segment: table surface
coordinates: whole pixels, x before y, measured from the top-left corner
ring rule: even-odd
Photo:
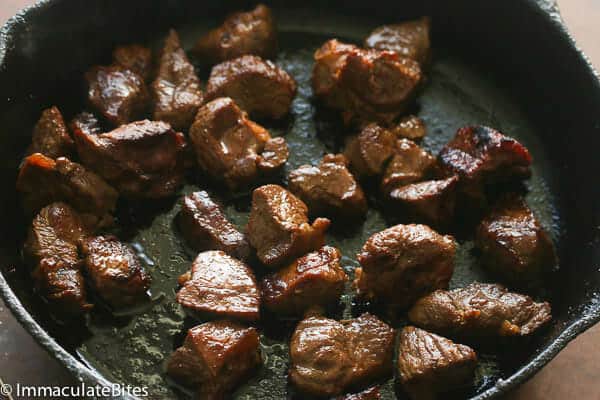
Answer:
[[[574,340],[551,362],[529,381],[506,397],[511,400],[556,400],[568,398],[579,399],[600,399],[600,352],[596,351],[596,346],[600,345],[600,323]],[[67,385],[74,383],[63,368],[42,349],[16,321],[0,299],[0,377],[6,382],[33,385]],[[558,0],[561,12],[568,26],[579,45],[591,59],[596,68],[600,69],[600,0]],[[34,2],[30,0],[0,0],[0,23],[2,23],[19,9]]]

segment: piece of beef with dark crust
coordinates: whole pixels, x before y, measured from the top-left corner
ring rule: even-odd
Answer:
[[[182,287],[177,294],[176,298],[177,302],[193,315],[202,318],[206,317],[215,318],[227,318],[254,321],[259,320],[260,295],[254,275],[250,268],[241,261],[234,258],[221,251],[210,250],[200,253],[194,261],[190,270],[179,278],[179,282]]]
[[[551,271],[557,264],[557,260],[553,243],[549,235],[542,227],[536,217],[522,198],[516,195],[507,195],[501,199],[481,222],[476,231],[476,245],[481,251],[482,263],[491,271],[511,284],[524,287],[541,283],[545,274]]]
[[[246,188],[259,179],[271,176],[279,171],[287,161],[288,153],[287,145],[283,138],[272,138],[267,130],[249,119],[246,113],[230,98],[218,98],[202,106],[198,112],[189,132],[191,143],[200,169],[215,181],[223,184],[231,190]]]
[[[396,52],[402,56],[407,57],[416,61],[422,65],[428,64],[430,60],[430,50],[431,44],[430,37],[431,19],[428,17],[423,17],[418,19],[404,22],[398,24],[384,25],[377,28],[371,32],[364,42],[364,47]]]
[[[143,117],[148,109],[150,97],[143,78],[135,72],[117,65],[109,66],[96,66],[90,69],[85,75],[88,87],[87,98],[91,107],[104,117],[107,122],[116,127],[125,124]]]
[[[446,288],[454,270],[454,258],[457,245],[451,236],[443,236],[427,226],[411,224],[412,225],[397,225],[374,234],[365,243],[357,257],[361,266],[356,269],[354,285],[360,298],[374,300],[386,305],[391,310],[407,308],[420,297],[437,289]]]
[[[186,144],[183,134],[174,131],[167,122],[143,120],[124,125],[109,132],[97,135],[93,135],[82,132],[74,132],[75,141],[79,155],[84,165],[92,169],[105,179],[117,189],[122,196],[133,198],[159,198],[173,195],[183,182],[184,176],[184,151]]]
[[[253,10],[246,12],[236,12],[228,16],[221,26],[208,32],[197,41],[193,50],[202,61],[214,64],[249,54],[258,56],[268,59],[274,56],[277,48],[277,40],[275,23],[270,8],[263,4],[259,4]]]
[[[157,76],[151,86],[151,90],[154,102],[153,119],[168,122],[177,131],[183,130],[187,131],[193,121],[197,111],[203,102],[203,94],[200,87],[200,81],[196,74],[193,66],[188,59],[185,52],[181,46],[179,38],[175,30],[170,30],[162,49],[159,61]]]
[[[397,141],[395,135],[391,131],[373,123],[365,126],[358,135],[350,138],[346,143],[343,154],[348,159],[352,172],[360,179],[382,174],[388,161],[393,157],[396,152]]]
[[[54,160],[39,153],[35,153],[25,158],[20,168],[17,180],[17,189],[22,195],[24,209],[28,215],[32,215],[41,208],[55,201],[63,201],[68,203],[80,212],[86,221],[91,224],[101,226],[109,225],[113,222],[111,214],[115,211],[118,193],[98,175],[88,170],[81,165],[63,157]]]
[[[32,142],[27,151],[27,154],[40,153],[51,158],[55,158],[63,156],[70,156],[74,148],[74,143],[65,124],[62,114],[55,105],[43,111],[32,132]]]
[[[394,332],[389,326],[370,314],[363,314],[358,318],[339,322],[325,317],[308,317],[299,323],[291,339],[290,346],[291,367],[289,373],[289,380],[302,392],[313,396],[326,397],[337,396],[350,389],[367,385],[373,381],[389,376],[392,371]]]
[[[345,283],[349,279],[340,263],[341,255],[339,249],[329,246],[323,246],[320,250],[306,254],[287,266],[272,274],[265,277],[261,282],[262,304],[270,311],[277,314],[299,316],[312,307],[325,307],[338,301],[343,292]]]
[[[455,343],[448,339],[415,327],[407,326],[401,332],[398,347],[398,377],[404,389],[412,400],[443,398],[443,393],[472,383],[478,360],[475,351],[467,346]]]
[[[426,133],[426,127],[424,121],[420,118],[414,115],[410,115],[400,119],[397,124],[396,124],[390,128],[396,135],[399,138],[404,138],[409,139],[415,141],[419,141],[425,137]]]
[[[422,80],[421,70],[417,62],[393,52],[370,49],[363,49],[331,39],[314,53],[315,65],[313,69],[312,82],[313,91],[327,106],[341,111],[345,121],[372,121],[389,124],[403,112],[413,99]]]
[[[304,203],[290,192],[278,185],[265,185],[253,190],[252,205],[247,228],[249,242],[257,251],[257,256],[262,263],[270,267],[277,267],[289,262],[307,253],[323,246],[325,233],[331,222],[325,218],[316,218],[311,225],[308,219],[308,208]]]
[[[237,323],[228,321],[216,321],[202,324],[190,329],[182,346],[177,349],[170,357],[167,362],[166,371],[169,376],[178,383],[195,390],[199,399],[222,400],[229,398],[230,393],[247,378],[254,374],[262,363],[260,348],[259,335],[255,328],[243,326]]]
[[[48,301],[52,311],[61,315],[75,317],[84,314],[93,307],[86,299],[86,289],[81,268],[81,260],[77,249],[78,244],[89,232],[77,212],[65,203],[57,202],[44,207],[34,219],[28,232],[23,251],[26,261],[31,267],[31,274],[37,292]]]
[[[526,336],[532,334],[551,320],[551,308],[548,302],[538,303],[528,296],[510,292],[504,286],[497,284],[488,284],[475,282],[466,287],[448,291],[444,290],[438,290],[420,299],[411,309],[408,315],[411,322],[420,327],[444,335],[454,337],[481,338],[494,338],[512,336]]]
[[[74,136],[77,135],[87,134],[90,135],[97,135],[104,132],[101,123],[97,117],[92,113],[85,111],[78,114],[73,118],[69,124],[69,127]]]
[[[253,117],[278,119],[288,114],[291,104],[296,92],[296,82],[288,73],[271,62],[254,55],[247,55],[224,62],[213,67],[206,88],[206,100],[213,100],[220,97],[230,97],[245,111]]]
[[[134,72],[143,78],[147,82],[152,78],[154,71],[152,51],[147,47],[137,44],[131,44],[118,46],[113,50],[112,56],[114,64],[130,70]]]
[[[381,400],[381,394],[378,386],[374,386],[357,393],[351,393],[336,397],[336,400]]]
[[[250,259],[251,249],[246,237],[232,223],[228,221],[220,206],[212,200],[206,191],[199,191],[183,197],[182,206],[177,218],[178,225],[187,243],[197,251],[214,250],[221,250],[230,255],[241,260]]]
[[[130,246],[120,241],[115,236],[97,236],[83,239],[80,244],[80,248],[84,261],[84,267],[89,284],[101,298],[114,308],[129,306],[133,305],[145,299],[151,283],[151,278],[141,263],[139,258]]]
[[[354,219],[364,217],[368,209],[365,195],[360,186],[347,168],[348,160],[341,154],[326,154],[318,166],[304,165],[290,172],[288,179],[289,190],[296,195],[307,204],[311,215],[323,215],[329,217],[343,219],[347,218]]]
[[[388,196],[393,190],[403,186],[423,180],[434,174],[436,167],[436,159],[430,154],[412,141],[407,139],[398,139],[396,143],[394,154],[387,166],[383,176],[381,185],[384,196]]]
[[[531,174],[530,167],[532,160],[528,150],[519,142],[491,128],[483,126],[470,126],[459,129],[454,137],[439,153],[438,160],[447,175],[459,175],[460,190],[467,196],[477,201],[482,200],[484,187],[503,181],[528,178]]]
[[[389,194],[389,203],[395,209],[399,209],[407,216],[415,221],[431,224],[437,227],[447,227],[451,223],[455,213],[456,195],[456,190],[458,181],[458,177],[454,176],[446,179],[422,181],[423,182],[413,183],[393,189]]]

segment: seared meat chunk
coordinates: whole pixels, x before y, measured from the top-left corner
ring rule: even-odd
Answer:
[[[252,205],[247,230],[250,243],[257,251],[257,256],[262,263],[271,267],[276,267],[323,246],[325,232],[329,226],[330,222],[327,218],[316,218],[311,226],[307,217],[308,210],[306,205],[294,195],[280,186],[276,185],[265,185],[253,190]]]
[[[548,302],[538,303],[528,296],[510,292],[503,286],[498,284],[485,284],[475,282],[466,287],[448,291],[438,290],[421,299],[413,306],[408,315],[411,322],[425,329],[449,336],[472,337],[525,336],[529,335],[551,320],[551,308]]]
[[[363,178],[382,174],[386,164],[393,156],[396,152],[396,137],[391,131],[373,123],[364,127],[358,135],[348,140],[344,150],[344,155],[349,161],[351,169],[359,178]]]
[[[436,166],[436,162],[435,158],[412,141],[407,139],[401,139],[396,142],[395,153],[388,165],[385,171],[382,181],[382,190],[385,195],[389,195],[391,191],[399,187],[412,183],[420,181],[431,175]]]
[[[270,61],[266,61],[257,56],[247,55],[213,66],[207,85],[206,99],[211,100],[221,97],[230,97],[245,111],[253,117],[264,117],[278,119],[286,115],[290,109],[291,103],[296,92],[296,83],[290,75]]]
[[[32,134],[32,142],[27,151],[28,154],[39,153],[51,158],[55,158],[63,156],[69,156],[74,147],[74,143],[68,131],[61,113],[57,107],[54,106],[44,110],[34,128]]]
[[[396,125],[391,130],[400,138],[404,138],[412,140],[417,141],[421,140],[426,134],[426,129],[424,121],[416,116],[410,115],[400,119]]]
[[[96,135],[102,133],[103,131],[101,124],[97,117],[93,114],[88,112],[81,112],[74,117],[70,122],[69,126],[74,135],[81,134]]]
[[[386,25],[379,27],[372,31],[365,40],[364,44],[366,48],[373,48],[379,50],[386,50],[398,53],[400,55],[414,60],[422,64],[427,64],[430,58],[430,27],[431,21],[429,17],[423,17],[416,20],[408,21],[398,24]]]
[[[115,187],[125,197],[158,198],[172,195],[183,182],[184,166],[184,154],[185,140],[182,134],[174,131],[169,124],[164,122],[143,120],[124,125],[109,132],[97,135],[93,135],[83,132],[74,132],[78,152],[84,164],[90,167]]]
[[[503,180],[528,178],[530,174],[531,157],[527,149],[517,141],[491,128],[483,126],[463,127],[457,131],[456,136],[439,152],[438,159],[443,169],[447,171],[448,175],[457,174],[460,179],[461,190],[468,196],[476,199],[481,198],[483,186],[489,184],[493,184]]]
[[[416,61],[401,56],[393,52],[369,49],[365,50],[352,45],[345,44],[333,39],[325,43],[314,55],[315,63],[312,79],[313,90],[316,96],[322,99],[327,106],[343,111],[344,120],[372,121],[390,123],[403,112],[413,97],[422,79],[421,69]]]
[[[261,283],[262,302],[267,309],[278,314],[289,315],[301,315],[311,307],[323,307],[338,301],[344,289],[344,285],[348,278],[340,263],[341,255],[339,249],[329,246],[324,246],[317,251],[309,253],[293,262],[288,266],[264,278]]]
[[[84,259],[84,267],[89,284],[98,294],[104,300],[112,307],[119,307],[132,305],[145,298],[150,287],[151,280],[133,249],[129,246],[121,242],[115,236],[97,236],[83,239],[80,244],[80,249]]]
[[[200,57],[211,63],[216,63],[236,58],[244,55],[251,54],[266,58],[274,56],[277,45],[276,29],[270,8],[260,3],[251,11],[234,13],[228,16],[220,27],[212,30],[200,38],[193,49]]]
[[[239,259],[244,260],[250,258],[251,250],[249,244],[244,236],[232,223],[228,221],[220,206],[214,202],[206,191],[198,191],[184,197],[182,203],[182,208],[177,218],[180,229],[188,243],[196,250],[200,251],[209,250],[221,250],[230,255]]]
[[[363,314],[359,318],[339,322],[335,320],[322,317],[309,317],[299,323],[291,339],[290,348],[291,367],[289,374],[290,381],[302,392],[317,396],[337,396],[352,387],[359,387],[379,378],[387,377],[392,370],[394,331],[386,324],[370,314]]]
[[[153,119],[168,122],[176,130],[187,130],[193,121],[196,113],[203,101],[203,94],[200,88],[200,81],[196,75],[193,66],[189,61],[180,43],[179,37],[175,30],[171,30],[165,41],[160,58],[157,76],[151,87],[154,102]]]
[[[31,215],[44,206],[56,201],[65,201],[84,214],[86,219],[92,224],[96,223],[100,225],[110,224],[112,220],[111,213],[115,210],[118,193],[99,176],[85,168],[81,165],[63,157],[54,160],[38,153],[26,157],[21,166],[17,180],[17,190],[23,195],[23,205],[27,214]]]
[[[260,294],[253,273],[247,265],[221,251],[213,251],[201,252],[193,262],[191,270],[181,276],[179,282],[183,288],[177,293],[176,299],[186,310],[199,317],[221,317],[255,321],[259,319]]]
[[[53,311],[68,316],[78,316],[90,310],[93,306],[87,302],[84,280],[81,270],[81,261],[77,250],[78,243],[88,232],[80,217],[71,207],[64,203],[57,202],[44,207],[34,219],[28,233],[24,248],[24,256],[32,268],[31,273],[35,287],[39,294],[48,301]]]
[[[380,400],[381,396],[378,386],[373,387],[369,388],[357,393],[352,393],[340,396],[335,399],[337,400]]]
[[[476,243],[482,254],[482,262],[493,272],[514,284],[526,286],[541,281],[543,277],[543,273],[552,269],[556,264],[556,257],[552,241],[524,200],[516,195],[509,195],[499,201],[488,216],[481,222],[476,232]]]
[[[408,307],[420,297],[434,290],[447,287],[449,281],[453,273],[456,244],[451,236],[442,236],[427,226],[410,224],[412,225],[397,225],[372,235],[364,245],[357,257],[361,267],[356,269],[354,284],[360,297],[379,301],[392,309]]]
[[[130,70],[142,77],[146,82],[153,76],[153,61],[152,52],[149,48],[136,44],[117,46],[113,51],[112,55],[114,64]]]
[[[246,378],[253,374],[262,364],[260,349],[259,336],[255,328],[248,328],[230,321],[216,321],[202,324],[190,329],[182,346],[177,349],[169,358],[166,369],[169,376],[177,382],[195,390],[199,399],[223,400]]]
[[[368,210],[365,195],[361,188],[347,168],[347,159],[342,155],[327,154],[318,166],[303,165],[289,174],[289,190],[296,195],[306,203],[312,215],[323,215],[335,218],[355,218],[364,216]]]
[[[119,66],[113,65],[111,66],[96,66],[89,70],[85,75],[88,87],[87,95],[89,104],[111,124],[117,126],[133,121],[143,116],[147,110],[150,97],[143,79],[140,75],[130,70]]]
[[[404,327],[401,333],[398,348],[398,373],[400,381],[405,390],[413,400],[438,398],[439,394],[472,382],[477,364],[477,355],[470,347],[455,343],[448,339],[412,326]]]
[[[248,119],[247,114],[239,108],[231,98],[218,98],[201,107],[189,132],[190,137],[199,167],[215,181],[224,183],[230,190],[235,190],[249,186],[254,181],[263,176],[267,176],[279,170],[287,160],[288,152],[286,142],[281,138],[272,138],[267,130],[261,126]]]
[[[446,179],[425,181],[406,185],[395,189],[390,192],[389,197],[390,203],[400,208],[407,215],[416,220],[432,224],[436,226],[448,226],[454,216],[456,193],[456,188],[458,181],[458,177],[454,176]]]

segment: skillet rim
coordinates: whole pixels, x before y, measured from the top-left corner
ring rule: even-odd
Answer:
[[[22,304],[8,283],[0,269],[0,295],[11,312],[28,333],[54,358],[62,364],[72,375],[77,380],[91,386],[97,385],[105,387],[112,387],[115,383],[109,381],[98,372],[84,364],[61,346],[40,326]],[[512,390],[529,379],[558,354],[567,344],[592,326],[600,321],[600,307],[593,307],[583,310],[580,316],[573,322],[563,329],[561,333],[534,358],[506,379],[499,378],[495,384],[484,392],[469,400],[484,400],[494,398],[498,398]],[[20,25],[26,25],[35,14],[42,13],[53,4],[63,0],[39,0],[33,5],[23,8],[0,28],[0,74],[4,71],[6,54],[10,48],[13,37]],[[600,85],[600,75],[569,32],[560,14],[559,8],[556,0],[522,0],[538,7],[552,23],[553,27],[577,54]],[[127,395],[119,398],[135,399],[137,398]]]

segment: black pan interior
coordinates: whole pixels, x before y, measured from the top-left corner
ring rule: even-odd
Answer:
[[[367,4],[345,1],[343,7],[319,3],[273,2],[280,25],[281,50],[277,62],[295,77],[300,87],[290,118],[280,123],[263,122],[274,134],[285,135],[292,152],[287,170],[319,160],[324,152],[338,151],[345,130],[313,101],[309,85],[312,51],[331,36],[358,43],[374,26],[426,14],[434,17],[434,60],[429,79],[414,111],[426,121],[429,131],[424,146],[436,153],[458,127],[468,124],[488,124],[522,141],[534,155],[533,178],[526,184],[527,199],[559,246],[561,264],[547,292],[539,295],[553,302],[554,325],[540,336],[517,348],[483,350],[476,384],[454,396],[469,397],[484,393],[502,379],[508,379],[521,368],[536,369],[535,359],[568,325],[596,312],[598,245],[598,158],[594,157],[599,139],[600,88],[581,60],[536,4],[524,1],[482,5],[468,1],[453,2],[452,6],[427,2],[416,5],[372,1]],[[5,217],[0,252],[3,273],[27,309],[59,343],[109,380],[148,386],[154,398],[175,398],[182,394],[166,385],[161,362],[182,339],[184,330],[191,325],[173,301],[177,275],[188,269],[193,257],[171,225],[178,207],[175,198],[156,204],[121,204],[122,237],[133,243],[145,258],[154,278],[153,291],[157,303],[134,316],[116,318],[105,311],[95,313],[84,330],[61,326],[49,319],[40,302],[31,293],[29,281],[23,272],[18,252],[27,222],[21,218],[14,188],[16,168],[40,110],[55,103],[69,116],[83,108],[81,77],[87,66],[108,61],[113,45],[133,41],[156,43],[170,26],[176,27],[188,45],[203,31],[218,24],[227,11],[251,7],[251,3],[233,2],[226,4],[171,1],[151,5],[138,1],[109,5],[99,2],[56,1],[34,18],[36,23],[16,37],[0,73],[1,102],[1,179],[6,188],[0,198]],[[263,345],[266,366],[236,394],[238,398],[277,399],[295,395],[286,385],[287,339],[294,324],[282,322],[264,326]],[[344,265],[351,274],[355,266],[354,255],[369,235],[395,222],[378,211],[371,211],[364,225],[339,229],[328,236],[328,241],[342,249]],[[460,286],[473,280],[491,281],[478,266],[468,234],[461,235],[458,265],[451,286]],[[227,214],[241,226],[247,218],[248,195],[224,193],[207,185],[201,177],[191,176],[182,193],[201,187],[209,190],[227,205]],[[347,295],[333,315],[348,316],[365,310]],[[402,397],[390,381],[385,383],[384,398]],[[203,81],[208,72],[199,67]],[[402,319],[393,323],[402,327]]]

